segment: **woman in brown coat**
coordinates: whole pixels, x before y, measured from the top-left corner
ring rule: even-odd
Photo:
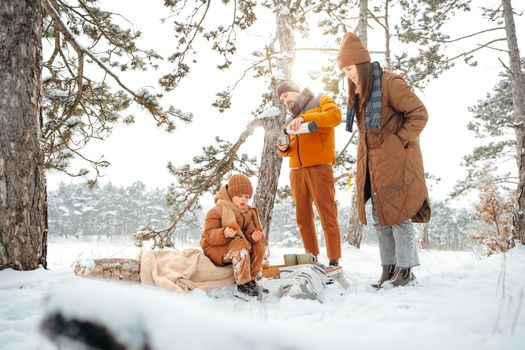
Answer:
[[[383,272],[378,282],[372,286],[379,288],[388,280],[395,286],[405,285],[416,279],[410,269],[419,264],[415,231],[412,222],[427,222],[430,218],[430,210],[419,142],[419,135],[427,122],[428,116],[425,106],[401,77],[382,70],[378,62],[371,62],[369,53],[355,34],[348,32],[343,39],[337,59],[339,66],[348,78],[349,92],[346,129],[351,132],[355,118],[360,136],[357,158],[357,175],[356,184],[358,200],[358,214],[361,222],[366,225],[365,204],[368,199],[372,199],[374,227],[378,237]]]
[[[209,210],[205,219],[204,230],[200,242],[205,255],[216,265],[221,266],[232,263],[237,288],[235,295],[244,299],[258,296],[261,289],[255,281],[261,272],[262,262],[266,252],[268,244],[264,235],[256,208],[252,207],[247,204],[253,193],[253,189],[248,177],[241,174],[231,175],[227,184],[221,187],[215,198],[216,206]]]

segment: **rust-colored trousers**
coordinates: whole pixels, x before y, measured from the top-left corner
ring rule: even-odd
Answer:
[[[228,244],[227,249],[224,254],[223,262],[228,263],[232,263],[234,278],[237,284],[244,284],[256,279],[261,272],[262,262],[265,255],[266,247],[266,240],[263,238],[250,246],[250,243],[245,239],[237,237]]]
[[[329,163],[315,166],[295,169],[291,169],[290,174],[291,191],[296,207],[296,220],[302,239],[305,250],[315,255],[319,255],[319,250],[314,221],[314,213],[312,203],[315,203],[320,219],[325,236],[327,255],[330,260],[335,260],[341,258],[341,239],[339,226],[337,216],[337,207],[335,201],[335,186],[332,167]]]

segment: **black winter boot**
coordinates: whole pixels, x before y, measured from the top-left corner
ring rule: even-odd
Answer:
[[[389,280],[394,276],[395,269],[395,265],[383,265],[382,268],[382,273],[379,279],[376,283],[372,284],[372,287],[380,289],[384,283]]]
[[[269,290],[265,288],[259,286],[259,284],[254,280],[251,281],[247,283],[247,284],[252,291],[258,296],[262,290],[263,293],[269,293]]]
[[[406,268],[396,267],[396,268],[393,275],[389,281],[395,287],[408,285],[411,282],[416,280],[415,275],[411,272],[411,268]]]
[[[258,290],[253,290],[250,286],[250,282],[243,284],[237,284],[233,294],[235,296],[246,301],[248,301],[254,299],[259,295]]]

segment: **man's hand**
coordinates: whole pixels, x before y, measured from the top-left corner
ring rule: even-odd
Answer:
[[[255,242],[259,241],[262,237],[263,236],[263,232],[261,230],[257,229],[251,235],[253,241]]]
[[[276,144],[276,145],[280,151],[284,152],[288,149],[289,145],[285,144],[286,145],[281,144],[279,140],[277,140],[275,144]]]
[[[301,124],[304,123],[304,119],[302,117],[298,117],[294,119],[293,119],[288,126],[289,129],[293,131],[295,131],[299,130]]]
[[[234,230],[234,229],[230,227],[226,227],[224,231],[224,234],[226,238],[231,238],[235,236],[236,234],[236,230]]]

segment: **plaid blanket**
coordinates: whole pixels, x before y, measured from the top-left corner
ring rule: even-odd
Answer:
[[[328,279],[326,272],[321,267],[314,265],[297,265],[286,267],[280,269],[280,279],[281,281],[278,293],[280,297],[287,296],[299,299],[310,299],[320,301],[319,297],[321,293],[326,286]]]

